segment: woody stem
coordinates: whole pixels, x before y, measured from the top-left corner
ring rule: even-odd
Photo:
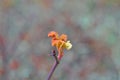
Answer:
[[[55,51],[53,51],[52,55],[55,59],[55,61],[48,75],[47,80],[50,80],[55,70],[59,63],[59,61],[56,55]]]

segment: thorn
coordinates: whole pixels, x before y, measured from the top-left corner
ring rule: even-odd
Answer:
[[[56,53],[54,49],[52,52],[53,56],[56,56]]]
[[[56,56],[56,54],[55,50],[53,50],[48,54],[51,56]]]

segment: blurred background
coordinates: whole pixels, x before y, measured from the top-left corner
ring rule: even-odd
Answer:
[[[51,39],[47,36],[50,31],[55,31],[61,34],[63,33],[68,35],[68,39],[70,40],[73,45],[72,49],[68,51],[64,51],[65,54],[56,70],[55,71],[51,79],[52,80],[120,80],[120,30],[120,0],[0,0],[0,80],[46,80],[48,74],[54,62],[54,58],[48,55],[54,48],[51,45]]]

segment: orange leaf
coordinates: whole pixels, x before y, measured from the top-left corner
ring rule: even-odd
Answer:
[[[67,35],[63,34],[60,36],[61,41],[62,40],[63,41],[67,41]]]
[[[52,37],[53,38],[58,37],[58,33],[54,31],[50,31],[52,32],[48,33],[48,37]]]

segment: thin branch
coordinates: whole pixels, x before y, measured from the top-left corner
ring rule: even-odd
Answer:
[[[59,61],[56,54],[55,50],[54,49],[51,55],[55,58],[55,61],[48,75],[47,80],[50,80],[55,70],[59,63]]]

